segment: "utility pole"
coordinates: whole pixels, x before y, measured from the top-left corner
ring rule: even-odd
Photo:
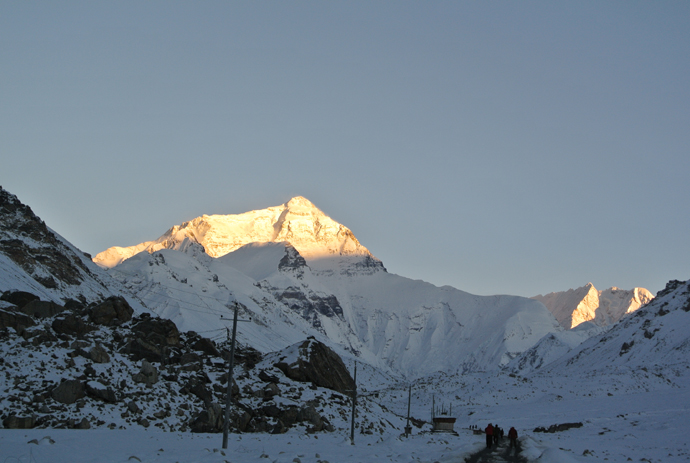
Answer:
[[[224,417],[223,434],[223,439],[222,448],[227,449],[229,427],[233,377],[234,361],[234,355],[236,340],[237,325],[238,321],[247,322],[251,321],[251,316],[249,320],[238,320],[239,304],[234,300],[234,307],[233,324],[230,357],[229,361],[228,380],[226,396],[226,404]],[[220,318],[223,320],[227,320],[222,317]]]
[[[222,448],[226,450],[228,442],[228,438],[232,389],[234,362],[234,354],[235,348],[238,317],[238,306],[236,302],[233,318],[233,326],[230,355],[226,399],[226,405],[224,419]]]
[[[407,418],[407,422],[405,428],[405,434],[407,438],[411,433],[410,418],[411,395],[411,384],[409,385],[408,394],[408,401]]]
[[[354,440],[355,418],[356,409],[357,391],[357,364],[355,361],[354,376],[354,388],[352,392],[352,406],[351,429],[351,445],[354,445]]]

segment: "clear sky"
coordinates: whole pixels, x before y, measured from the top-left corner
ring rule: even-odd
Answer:
[[[298,195],[307,197],[331,218],[345,225],[393,273],[479,294],[535,295],[578,287],[591,281],[597,288],[642,286],[655,293],[670,279],[690,279],[690,2],[585,1],[265,2],[197,1],[38,2],[0,1],[0,184],[32,208],[46,223],[85,252],[95,254],[111,246],[127,246],[158,238],[171,226],[204,214],[232,214],[279,205]]]

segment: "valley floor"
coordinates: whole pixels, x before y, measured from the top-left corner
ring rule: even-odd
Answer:
[[[302,463],[417,462],[461,463],[470,455],[484,448],[484,435],[474,435],[468,428],[471,424],[483,427],[491,421],[506,429],[513,425],[519,430],[524,456],[531,462],[549,463],[578,462],[684,462],[690,460],[690,448],[686,434],[690,426],[690,388],[673,388],[663,391],[581,398],[559,398],[548,393],[533,399],[506,401],[494,404],[477,404],[455,408],[457,435],[428,433],[428,425],[421,431],[415,427],[410,439],[392,433],[384,436],[356,434],[355,446],[349,443],[349,430],[340,429],[335,432],[309,435],[295,429],[281,435],[257,434],[231,434],[229,448],[221,450],[222,435],[165,432],[155,428],[144,429],[138,426],[123,430],[98,429],[88,430],[38,429],[26,430],[0,430],[0,462],[43,463],[91,462],[96,463],[149,462],[209,463],[240,462]],[[554,433],[534,432],[535,427],[580,421],[583,426]],[[385,394],[379,401],[387,401]]]

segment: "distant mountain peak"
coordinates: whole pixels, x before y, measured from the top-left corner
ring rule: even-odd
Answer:
[[[562,326],[569,329],[577,326],[582,323],[590,321],[599,326],[608,326],[618,321],[626,315],[633,312],[650,301],[655,297],[645,288],[636,287],[631,290],[624,290],[614,287],[600,291],[590,282],[579,288],[535,296],[531,298],[542,302],[556,318]]]

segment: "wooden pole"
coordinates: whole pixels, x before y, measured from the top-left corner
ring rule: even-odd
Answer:
[[[407,418],[407,422],[405,428],[405,433],[406,437],[410,435],[411,434],[410,419],[411,396],[411,384],[409,385],[408,394],[408,401]]]
[[[227,449],[229,426],[231,401],[234,363],[234,355],[235,347],[238,316],[238,307],[236,302],[233,319],[233,326],[229,366],[226,399],[226,405],[224,419],[222,448]]]
[[[355,418],[356,409],[357,391],[357,365],[355,361],[354,378],[354,388],[352,392],[352,405],[351,428],[351,445],[354,445],[354,440]]]

